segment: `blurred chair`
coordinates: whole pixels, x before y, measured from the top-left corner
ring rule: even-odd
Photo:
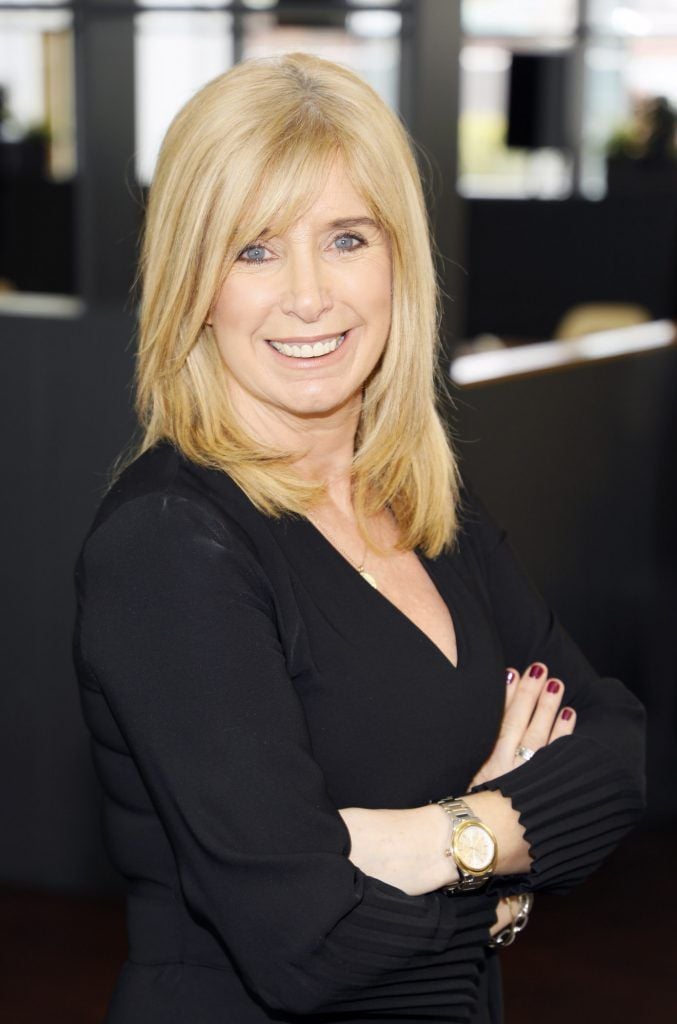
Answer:
[[[593,302],[574,305],[566,312],[557,325],[552,338],[559,340],[576,338],[586,334],[639,324],[650,321],[651,317],[649,310],[639,304],[610,302],[604,303]]]

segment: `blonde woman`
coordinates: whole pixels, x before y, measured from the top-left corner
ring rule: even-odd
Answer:
[[[105,824],[112,857],[129,882],[129,953],[108,1013],[112,1024],[247,1024],[269,1020],[500,1022],[499,946],[524,924],[534,889],[565,890],[589,874],[637,819],[642,807],[642,711],[618,682],[599,679],[525,579],[503,536],[459,484],[455,460],[436,409],[433,381],[438,330],[435,279],[420,180],[403,128],[368,86],[342,67],[299,54],[240,65],[202,89],[177,115],[165,139],[150,197],[143,253],[137,392],[143,440],[101,505],[78,564],[77,668],[106,801]]]

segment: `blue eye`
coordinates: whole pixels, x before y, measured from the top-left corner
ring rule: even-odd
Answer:
[[[238,257],[239,260],[252,263],[259,263],[264,262],[267,250],[261,244],[256,244],[247,247],[241,251]]]
[[[339,252],[348,252],[356,250],[365,244],[365,240],[360,236],[356,234],[343,234],[334,239],[334,244]]]

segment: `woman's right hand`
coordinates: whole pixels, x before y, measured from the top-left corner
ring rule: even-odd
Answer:
[[[533,662],[521,676],[515,669],[508,669],[506,675],[506,701],[498,737],[491,753],[469,784],[468,789],[509,772],[526,763],[516,752],[519,746],[535,752],[558,738],[569,735],[574,731],[576,720],[575,711],[569,707],[561,707],[565,687],[560,679],[549,677],[546,664]]]

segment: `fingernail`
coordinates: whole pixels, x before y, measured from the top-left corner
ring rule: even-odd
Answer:
[[[544,674],[544,670],[542,666],[537,664],[531,666],[529,673],[529,677],[538,679]]]
[[[547,685],[547,692],[555,694],[559,691],[560,687],[560,683],[554,680],[550,680]]]
[[[514,681],[515,677],[515,673],[511,670],[506,670],[506,685],[510,684]]]
[[[563,720],[568,721],[573,717],[573,711],[569,708],[565,708],[562,712],[561,716]]]

